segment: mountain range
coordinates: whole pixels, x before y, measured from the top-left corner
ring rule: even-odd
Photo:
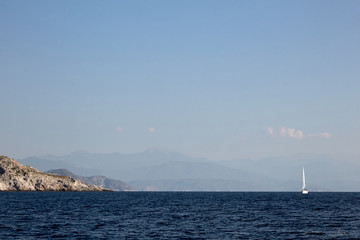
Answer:
[[[65,168],[79,175],[85,176],[102,175],[114,179],[120,179],[137,190],[166,191],[299,191],[301,187],[302,167],[305,166],[307,184],[310,191],[360,191],[360,165],[358,156],[340,155],[336,156],[316,155],[300,155],[285,157],[262,158],[258,160],[242,159],[227,161],[211,161],[204,158],[196,158],[175,152],[158,149],[151,149],[146,151],[132,154],[113,153],[103,154],[77,151],[63,156],[48,155],[19,159],[24,164],[33,166],[42,171],[58,168]]]
[[[130,191],[135,190],[124,182],[119,180],[117,180],[111,179],[104,176],[97,176],[85,177],[76,175],[68,170],[66,169],[52,169],[44,173],[50,174],[70,177],[77,180],[89,185],[93,185],[108,189],[115,191]]]

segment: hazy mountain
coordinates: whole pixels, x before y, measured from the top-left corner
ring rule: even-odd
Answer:
[[[204,179],[198,178],[196,179],[180,179],[138,180],[130,181],[129,184],[138,190],[143,191],[293,191],[298,188],[296,188],[297,182],[288,182],[274,181],[265,183],[261,182],[235,180],[221,179]]]
[[[112,153],[105,154],[99,153],[91,153],[82,151],[78,151],[62,156],[48,155],[24,158],[19,160],[23,163],[31,165],[38,168],[39,170],[46,171],[50,169],[54,169],[65,168],[84,176],[103,175],[117,179],[125,179],[120,177],[123,175],[127,175],[128,171],[136,168],[147,167],[165,163],[169,161],[196,162],[204,162],[208,160],[201,158],[194,158],[178,153],[165,150],[155,149],[151,149],[146,151],[132,154]]]
[[[156,149],[152,149],[140,153],[130,154],[113,153],[109,154],[93,154],[85,152],[76,152],[63,156],[57,156],[49,155],[41,157],[33,157],[21,160],[24,162],[31,164],[36,167],[43,162],[46,162],[45,166],[52,170],[51,164],[58,166],[60,162],[69,166],[71,171],[74,169],[87,169],[87,173],[90,169],[95,169],[103,175],[116,179],[121,179],[127,182],[132,181],[136,181],[138,189],[147,189],[146,182],[152,182],[151,188],[170,191],[179,189],[190,190],[189,186],[172,185],[174,179],[182,179],[182,183],[189,185],[189,178],[194,184],[193,190],[224,190],[241,189],[274,190],[278,189],[285,190],[292,190],[293,186],[263,175],[230,168],[217,163],[211,162],[202,158],[194,158],[178,153]],[[233,181],[232,185],[235,186],[235,182],[242,182],[241,187],[230,187],[228,181]]]
[[[141,180],[131,181],[131,184],[137,189],[141,191],[169,191],[170,188],[173,191],[254,191],[258,190],[254,184],[233,180],[209,179],[168,179],[166,180]]]
[[[68,170],[66,169],[53,169],[46,172],[46,173],[59,175],[62,176],[68,176],[78,180],[84,183],[94,185],[116,191],[124,191],[135,190],[123,181],[111,179],[103,176],[99,176],[85,177],[76,175]]]
[[[176,190],[187,191],[192,189],[194,191],[236,191],[274,191],[276,190],[289,191],[296,188],[296,183],[281,181],[259,174],[231,168],[220,165],[212,162],[200,163],[196,162],[192,163],[188,162],[167,162],[167,163],[150,167],[137,168],[128,172],[128,176],[132,185],[137,189],[142,190],[148,189],[169,191],[170,190]]]
[[[360,156],[340,155],[335,156],[317,155],[307,155],[303,154],[287,157],[280,157],[266,158],[255,161],[245,160],[223,161],[221,164],[228,167],[245,170],[274,177],[279,180],[286,181],[298,181],[300,186],[299,180],[302,178],[302,167],[305,167],[307,185],[310,189],[317,190],[348,191],[360,191]]]
[[[50,155],[23,159],[21,162],[28,163],[38,168],[45,166],[49,169],[57,168],[61,164],[70,170],[85,176],[94,175],[103,175],[115,179],[122,179],[137,189],[178,190],[222,190],[226,191],[231,190],[298,191],[301,187],[302,167],[305,166],[307,185],[310,191],[360,191],[360,170],[359,157],[342,155],[336,156],[312,155],[300,155],[288,157],[278,157],[256,160],[245,159],[229,161],[219,161],[215,162],[202,158],[195,158],[169,151],[164,151],[160,149],[153,149],[139,153],[127,154],[116,153],[106,154],[100,154],[84,152],[76,152],[62,156],[56,156]],[[97,174],[88,174],[94,172]]]
[[[18,160],[23,164],[33,166],[37,169],[43,172],[47,171],[50,169],[62,169],[60,168],[68,169],[73,172],[75,172],[81,175],[88,176],[98,175],[102,175],[101,171],[96,169],[91,169],[87,167],[85,166],[87,165],[80,165],[76,166],[76,165],[72,163],[70,159],[66,159],[66,157],[59,157],[52,155],[46,155],[42,156],[38,156],[30,157]]]

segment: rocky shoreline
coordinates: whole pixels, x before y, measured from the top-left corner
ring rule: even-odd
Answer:
[[[25,166],[21,164],[15,160],[6,156],[0,155],[0,191],[7,191],[11,192],[18,191],[112,191],[98,186],[86,184],[82,182],[71,177],[55,175],[47,173],[43,173],[34,168],[30,166]]]

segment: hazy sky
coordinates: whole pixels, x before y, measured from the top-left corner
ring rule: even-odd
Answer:
[[[216,159],[254,158],[305,153],[331,154],[336,153],[360,154],[359,142],[360,130],[360,1],[184,1],[34,1],[0,0],[0,153],[17,158],[48,153],[65,154],[76,150],[131,153],[154,147],[166,148],[194,156]]]

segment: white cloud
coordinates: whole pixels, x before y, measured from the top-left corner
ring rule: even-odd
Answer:
[[[150,133],[154,133],[155,132],[155,128],[151,127],[152,128],[148,128],[148,130]]]
[[[325,138],[327,139],[332,137],[332,135],[330,133],[326,132],[321,132],[323,133],[312,134],[308,134],[309,137],[321,138]]]
[[[287,135],[287,127],[281,127],[279,131],[280,135],[284,137],[288,136]]]
[[[302,131],[300,130],[295,130],[294,128],[282,127],[281,126],[280,131],[281,136],[291,138],[298,139],[302,139],[304,135]]]
[[[322,138],[327,139],[332,137],[330,133],[326,132],[319,133],[313,134],[312,133],[305,135],[302,130],[297,130],[293,128],[289,128],[289,127],[284,126],[276,129],[272,127],[265,127],[265,129],[268,135],[274,137],[290,138],[295,139],[301,140],[302,139],[308,137]]]
[[[298,139],[302,139],[304,136],[303,132],[301,130],[297,130],[293,128],[283,127],[281,127],[276,130],[272,127],[266,127],[265,129],[268,135],[275,137],[291,138]]]
[[[266,130],[268,135],[273,136],[274,134],[274,128],[272,127],[265,127],[265,131]]]

